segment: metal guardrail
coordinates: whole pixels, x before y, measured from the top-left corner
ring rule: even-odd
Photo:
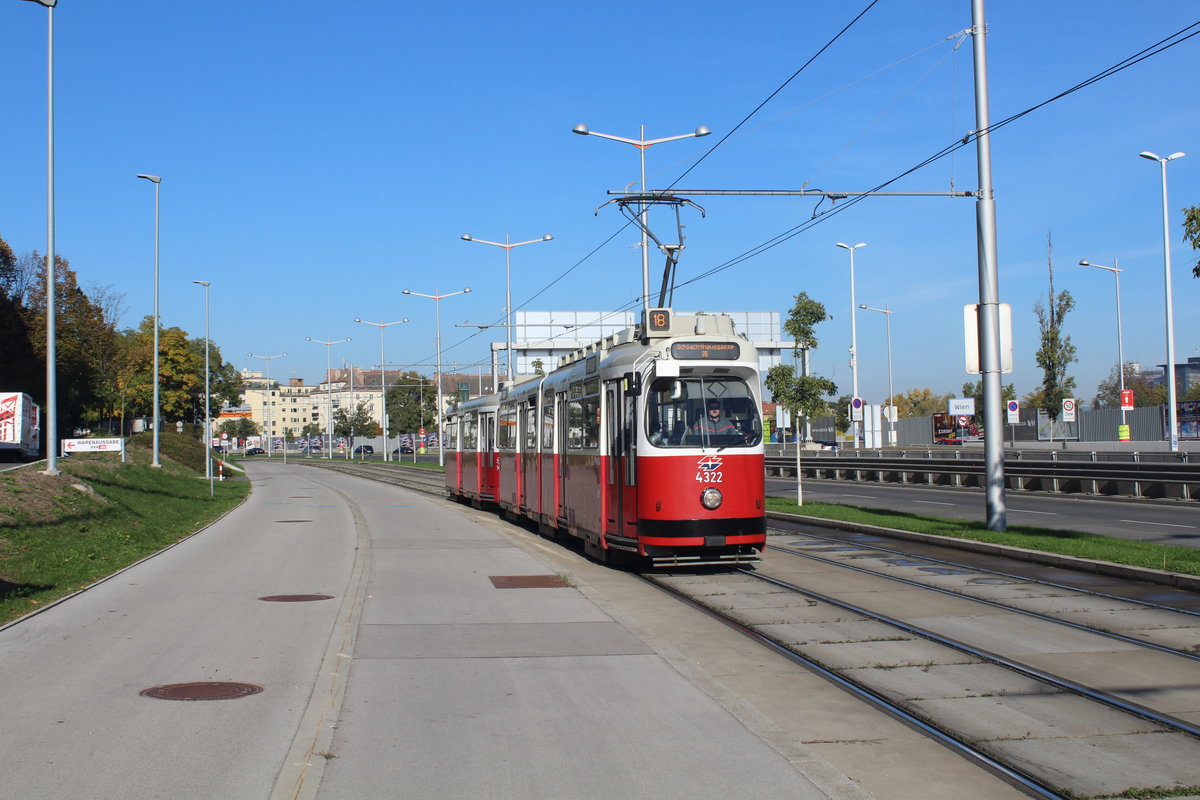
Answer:
[[[1073,453],[1087,458],[1065,457],[1052,451],[1049,459],[1043,451],[1036,460],[1027,453],[1020,458],[1006,452],[1005,471],[1006,489],[1156,498],[1200,499],[1200,463],[1186,460],[1186,454],[1141,454],[1157,456],[1154,460],[1130,460],[1130,454],[1093,453]],[[865,451],[857,455],[814,451],[802,452],[800,467],[805,477],[916,484],[983,487],[986,479],[985,463],[982,456],[958,450],[953,456],[930,450],[897,454],[887,451]],[[767,474],[783,477],[796,476],[795,456],[765,458]],[[1124,455],[1124,460],[1105,458]],[[1167,455],[1171,460],[1156,458]]]

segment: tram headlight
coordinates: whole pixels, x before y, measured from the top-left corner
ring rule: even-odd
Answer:
[[[700,499],[703,506],[707,509],[714,510],[720,507],[723,501],[723,496],[720,490],[714,487],[709,487],[703,491]]]

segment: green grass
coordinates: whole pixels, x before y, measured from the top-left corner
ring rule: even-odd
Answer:
[[[242,480],[215,484],[215,497],[209,498],[209,484],[202,479],[204,448],[193,437],[172,432],[160,434],[160,468],[150,467],[149,435],[140,435],[130,439],[127,464],[113,454],[82,454],[59,460],[62,475],[54,478],[40,474],[41,465],[4,473],[0,480],[0,623],[12,620],[113,573],[193,533],[245,499],[250,485]]]
[[[801,508],[787,498],[767,497],[767,510],[894,528],[903,530],[1026,548],[1039,551],[1200,576],[1200,549],[1155,544],[1086,533],[1024,526],[1012,526],[1005,532],[988,531],[983,523],[940,518],[901,512],[891,512],[846,505],[806,502]]]

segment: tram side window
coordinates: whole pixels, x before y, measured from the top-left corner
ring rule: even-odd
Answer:
[[[646,404],[648,440],[656,447],[752,447],[760,443],[762,435],[761,420],[753,396],[745,382],[741,378],[721,377],[658,378],[652,383]]]
[[[517,431],[516,405],[509,405],[501,408],[499,416],[498,447],[502,450],[514,450],[516,446]]]
[[[574,450],[599,448],[600,430],[600,379],[593,379],[585,382],[572,384],[569,388],[568,403],[568,449]]]
[[[525,407],[525,426],[523,448],[524,452],[529,453],[537,452],[537,416],[536,412],[537,408],[536,404],[532,402]]]
[[[552,396],[547,394],[542,410],[541,421],[541,444],[543,453],[551,453],[553,449],[554,437],[554,406]]]
[[[461,449],[458,437],[459,422],[457,418],[451,420],[447,420],[446,427],[448,449],[457,450]]]
[[[477,416],[473,413],[462,416],[462,449],[465,451],[474,451],[478,449]]]

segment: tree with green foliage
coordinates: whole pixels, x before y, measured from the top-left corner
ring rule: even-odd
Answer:
[[[380,429],[378,424],[371,413],[367,402],[359,401],[352,412],[345,408],[338,408],[334,413],[334,436],[349,438],[352,446],[354,438],[358,436],[377,436]]]
[[[963,383],[961,397],[974,399],[975,415],[981,421],[984,417],[983,383],[981,379],[973,382],[969,381]],[[1009,400],[1016,400],[1015,385],[1011,383],[1006,385],[1001,384],[1001,407],[998,412],[1000,420],[1005,418],[1006,405]],[[944,406],[943,411],[948,410]]]
[[[1184,217],[1184,240],[1190,243],[1193,249],[1200,250],[1200,206],[1191,206],[1183,209]],[[1200,258],[1193,265],[1193,276],[1200,279]]]
[[[817,375],[803,374],[797,375],[794,366],[781,364],[771,368],[764,383],[777,402],[792,412],[798,430],[800,417],[804,419],[804,441],[811,440],[810,423],[812,418],[827,412],[828,406],[827,398],[836,395],[837,387],[831,380]],[[793,338],[793,353],[801,357],[805,366],[808,362],[808,352],[818,346],[818,340],[815,334],[815,326],[829,318],[824,305],[810,297],[803,291],[795,296],[795,302],[783,326],[785,333]]]
[[[258,425],[252,420],[246,417],[230,419],[221,422],[216,429],[216,434],[227,433],[230,438],[245,438],[259,435],[260,429]]]
[[[1158,406],[1166,402],[1167,394],[1165,385],[1155,385],[1132,364],[1126,363],[1124,371],[1124,384],[1126,389],[1134,391],[1134,407]],[[1120,408],[1120,382],[1115,365],[1107,377],[1099,383],[1096,390],[1095,405],[1101,408]]]
[[[403,372],[394,384],[389,386],[386,399],[391,436],[416,432],[422,427],[429,431],[436,430],[437,387],[433,381],[425,378],[415,371]]]
[[[1075,379],[1067,374],[1068,366],[1077,360],[1076,349],[1069,336],[1063,334],[1062,328],[1065,317],[1074,307],[1074,301],[1067,289],[1056,293],[1054,287],[1052,255],[1052,240],[1048,234],[1048,250],[1049,294],[1045,305],[1040,298],[1035,302],[1034,312],[1038,319],[1041,338],[1041,344],[1035,355],[1036,364],[1043,370],[1043,380],[1040,389],[1028,396],[1026,400],[1043,409],[1052,420],[1057,420],[1061,411],[1063,399],[1074,397],[1076,385]]]
[[[951,395],[934,393],[929,387],[911,389],[904,393],[895,395],[890,401],[896,406],[898,418],[917,418],[931,416],[936,413],[945,413],[948,409],[948,402]]]

